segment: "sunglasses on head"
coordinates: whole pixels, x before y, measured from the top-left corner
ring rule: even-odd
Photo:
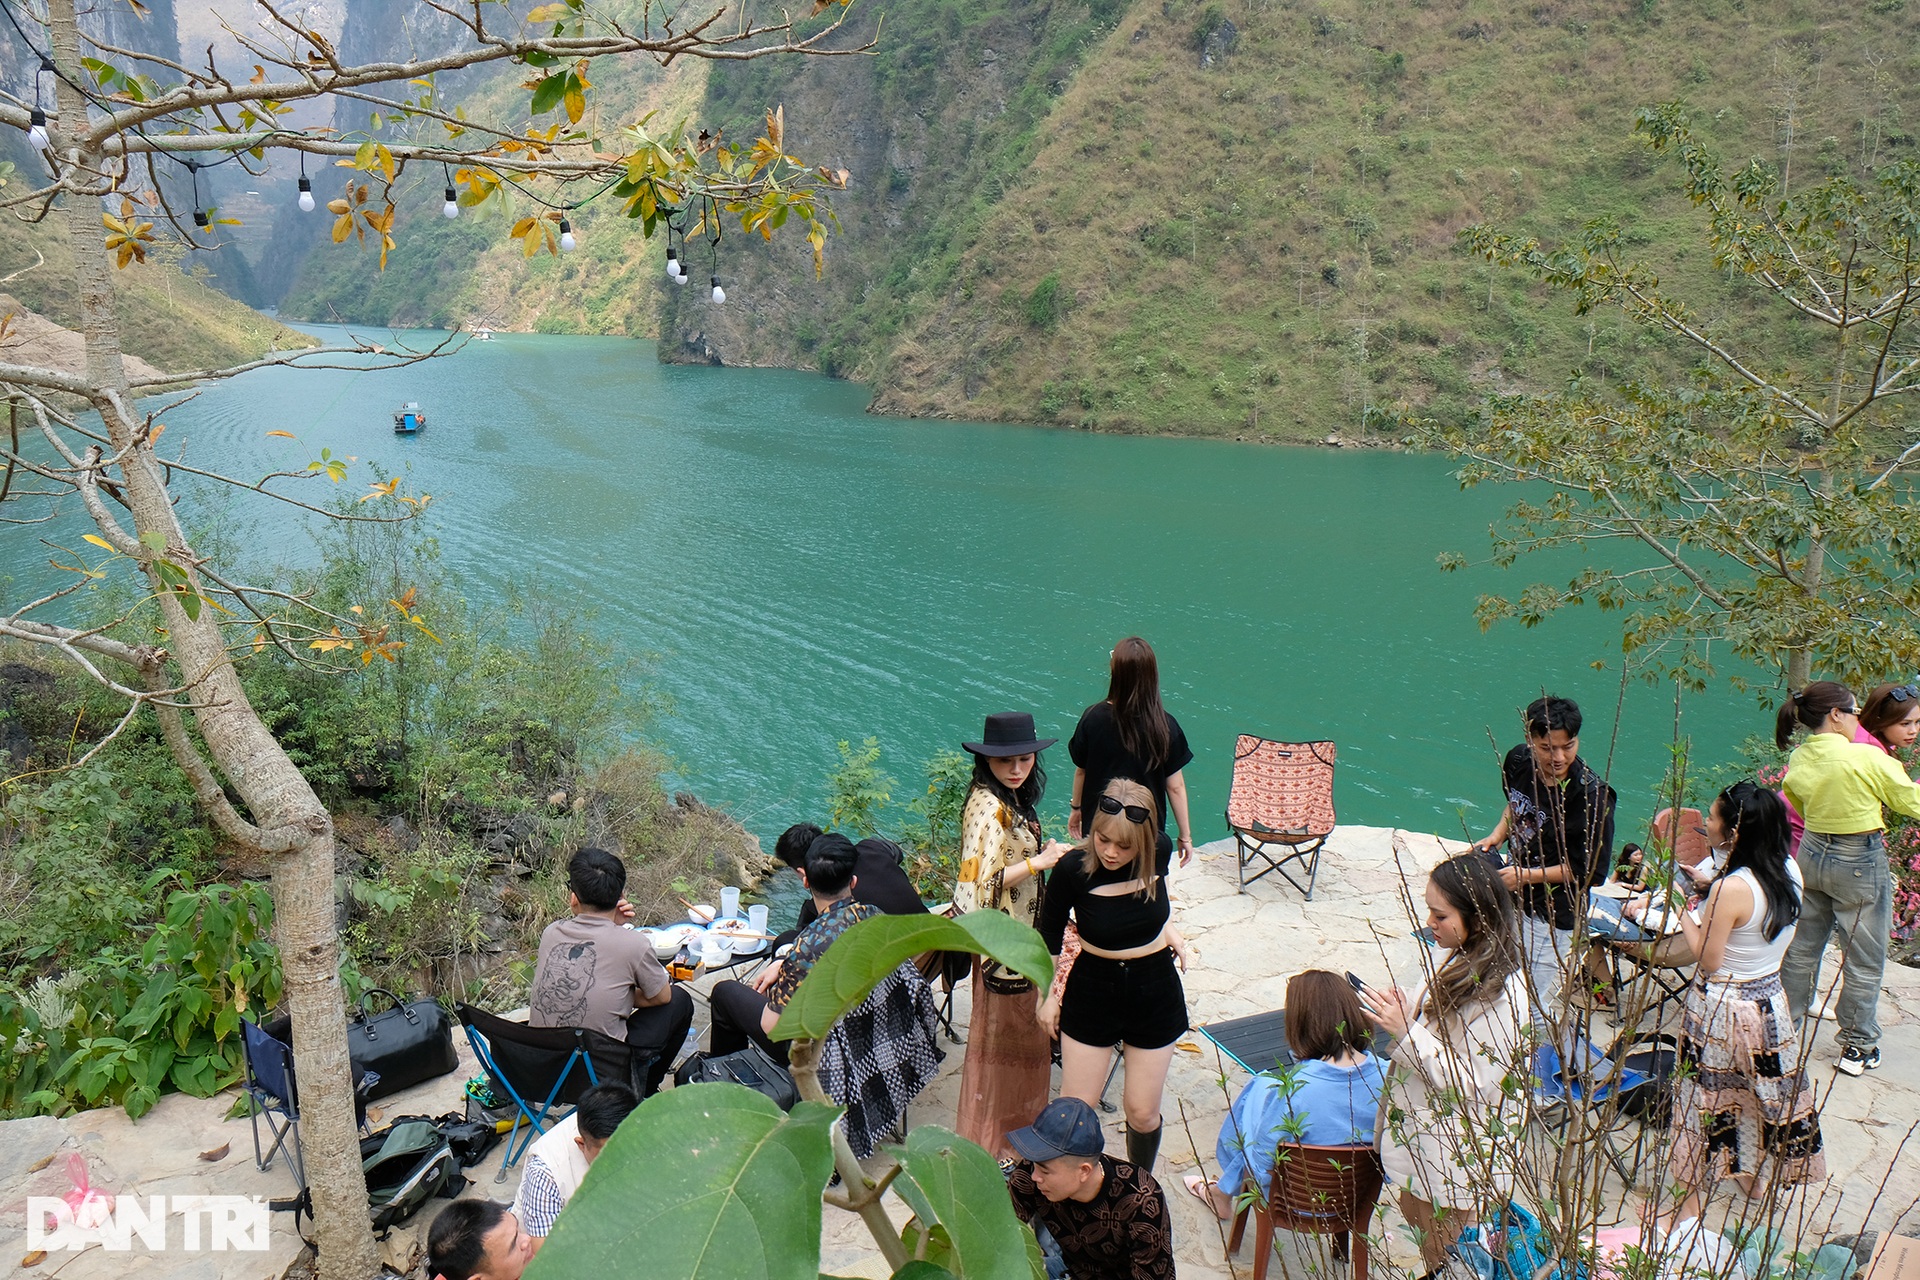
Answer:
[[[1909,701],[1920,700],[1920,686],[1911,683],[1893,687],[1889,689],[1886,696],[1895,703],[1904,703]]]
[[[1097,807],[1100,812],[1111,815],[1124,815],[1128,821],[1137,824],[1146,824],[1151,816],[1150,810],[1142,806],[1124,804],[1115,797],[1104,795],[1098,799]]]

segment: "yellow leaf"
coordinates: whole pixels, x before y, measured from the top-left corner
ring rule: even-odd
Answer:
[[[563,101],[570,123],[578,123],[584,114],[584,94],[577,81],[570,80],[563,96]]]
[[[783,105],[766,112],[767,138],[774,150],[778,151],[783,146],[784,120],[784,109]]]
[[[564,3],[550,3],[536,7],[527,14],[526,19],[529,24],[543,24],[562,21],[570,14],[569,6]]]
[[[329,211],[337,215],[344,215],[349,213],[352,207],[346,199],[335,199],[329,201],[327,207]]]
[[[379,158],[379,164],[389,185],[393,181],[396,169],[395,162],[390,150],[382,144],[377,146],[377,154]]]
[[[87,542],[100,547],[109,551],[114,551],[112,544],[97,535],[91,534],[85,534],[82,539]]]
[[[281,437],[289,439],[298,439],[292,433],[282,430],[274,430],[264,433],[269,437]]]
[[[332,238],[335,244],[343,243],[352,231],[353,223],[350,216],[343,216],[337,219],[332,230]]]

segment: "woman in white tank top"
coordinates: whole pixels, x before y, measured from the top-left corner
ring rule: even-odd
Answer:
[[[1801,878],[1788,853],[1789,829],[1784,804],[1776,793],[1744,780],[1721,792],[1706,819],[1709,841],[1728,854],[1697,912],[1681,916],[1685,937],[1699,959],[1694,980],[1688,991],[1676,1080],[1671,1179],[1683,1192],[1672,1221],[1698,1216],[1717,1184],[1731,1177],[1748,1196],[1825,1179],[1826,1167],[1814,1096],[1797,1044],[1797,1030],[1778,974],[1800,910]]]

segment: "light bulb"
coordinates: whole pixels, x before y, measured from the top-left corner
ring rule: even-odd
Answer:
[[[303,176],[298,179],[298,189],[299,193],[297,203],[300,210],[304,212],[311,212],[315,207],[315,201],[312,193],[310,179]]]
[[[45,151],[50,149],[51,143],[46,128],[46,114],[36,107],[30,113],[30,126],[28,133],[30,145],[37,151]]]
[[[690,278],[683,269],[679,272],[671,277],[677,285],[684,286]]]
[[[443,206],[443,216],[449,219],[454,219],[458,217],[459,211],[456,192],[454,188],[450,186],[445,189],[445,202]]]
[[[722,304],[726,301],[726,295],[717,276],[712,276],[711,280],[712,284],[711,296],[713,303]]]
[[[670,247],[666,250],[665,265],[666,273],[669,279],[677,280],[680,273],[676,251]]]
[[[196,209],[193,216],[196,227],[204,229],[210,227],[210,221],[208,213],[203,210]]]
[[[571,228],[570,222],[564,215],[559,222],[560,229],[559,246],[562,251],[573,251],[576,247],[576,241]]]

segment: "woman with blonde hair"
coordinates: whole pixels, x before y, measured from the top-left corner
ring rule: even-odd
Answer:
[[[1042,873],[1060,860],[1068,846],[1042,840],[1037,808],[1047,782],[1038,755],[1056,739],[1038,739],[1030,713],[999,713],[987,716],[981,741],[961,744],[974,756],[974,774],[961,816],[961,859],[954,897],[955,913],[992,909],[1034,925],[1043,886]],[[959,1133],[999,1157],[1011,1154],[1004,1135],[1029,1124],[1047,1102],[1051,1063],[1049,1039],[1036,1021],[1037,994],[1032,982],[981,957],[974,964],[972,1009],[956,1127]]]
[[[1509,1196],[1513,1180],[1512,1151],[1493,1152],[1525,1123],[1518,1098],[1509,1096],[1508,1080],[1527,1078],[1529,1066],[1522,1034],[1530,1002],[1514,901],[1489,859],[1469,852],[1436,865],[1426,885],[1427,924],[1445,958],[1416,990],[1362,988],[1359,995],[1369,1021],[1394,1039],[1387,1095],[1379,1109],[1378,1135],[1382,1163],[1408,1225],[1414,1227],[1429,1276],[1438,1271],[1463,1228]]]
[[[1191,957],[1186,943],[1172,924],[1164,877],[1157,867],[1157,824],[1151,791],[1137,783],[1118,779],[1108,784],[1094,806],[1087,840],[1062,858],[1050,878],[1038,928],[1050,952],[1059,957],[1069,917],[1077,927],[1081,948],[1061,994],[1049,994],[1038,1011],[1042,1025],[1061,1039],[1062,1095],[1098,1102],[1115,1044],[1124,1046],[1123,1105],[1126,1117],[1128,1161],[1150,1172],[1162,1137],[1161,1100],[1176,1040],[1189,1028],[1181,976]]]

